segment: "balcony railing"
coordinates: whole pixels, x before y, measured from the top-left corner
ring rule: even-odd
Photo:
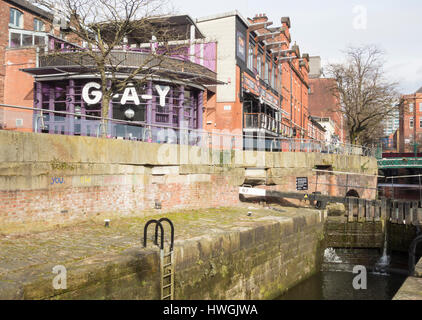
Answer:
[[[244,128],[247,129],[264,129],[273,133],[278,134],[281,132],[281,123],[275,119],[268,115],[263,113],[245,113],[244,116]]]
[[[151,124],[90,116],[85,119],[80,114],[68,112],[48,110],[28,107],[0,104],[0,130],[8,130],[49,134],[72,135],[100,137],[103,131],[107,132],[107,138],[121,139],[137,141],[172,144],[189,144],[211,149],[230,150],[255,150],[275,152],[309,152],[349,155],[375,156],[376,149],[362,146],[337,143],[333,144],[318,140],[271,137],[264,135],[255,136],[251,134],[226,133],[215,130],[211,132],[201,129],[193,129],[176,127],[165,125]],[[54,118],[59,121],[50,124],[49,117],[50,113],[54,113]],[[68,122],[63,121],[67,116],[73,120]],[[106,125],[101,124],[105,121]]]
[[[109,68],[118,66],[121,70],[128,69],[135,69],[141,66],[146,69],[155,68],[162,70],[164,72],[173,72],[190,76],[200,77],[204,80],[207,79],[213,83],[209,84],[221,84],[216,79],[216,73],[201,65],[188,61],[184,61],[177,58],[165,55],[154,56],[149,53],[133,51],[124,51],[117,50],[112,52],[108,58],[110,62]],[[64,70],[68,68],[75,69],[75,68],[96,69],[96,64],[93,57],[82,51],[65,52],[42,55],[39,58],[39,67],[43,68],[50,67],[59,67]]]

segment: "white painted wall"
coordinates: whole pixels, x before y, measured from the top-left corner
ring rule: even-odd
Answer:
[[[325,140],[327,143],[331,143],[333,135],[335,135],[335,128],[333,123],[328,121],[323,121],[318,123],[326,129],[325,136]]]
[[[236,28],[236,15],[201,22],[197,22],[197,25],[206,37],[214,41],[217,41],[217,78],[225,83],[232,82],[226,85],[221,85],[217,86],[217,102],[233,102],[236,98]]]

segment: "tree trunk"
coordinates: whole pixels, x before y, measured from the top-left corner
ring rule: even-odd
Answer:
[[[108,133],[108,125],[109,111],[110,97],[106,94],[103,93],[102,104],[102,108],[101,116],[102,114],[101,129],[102,129],[101,133],[101,137],[106,138]]]

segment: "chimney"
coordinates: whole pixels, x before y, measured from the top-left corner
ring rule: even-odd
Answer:
[[[259,13],[261,14],[256,14],[254,18],[253,19],[253,23],[257,23],[268,22],[268,18],[265,13]]]
[[[289,29],[291,28],[291,24],[290,19],[289,17],[282,17],[281,19],[281,23],[283,27],[287,27]]]

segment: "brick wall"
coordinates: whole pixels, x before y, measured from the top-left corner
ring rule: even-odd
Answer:
[[[399,128],[399,152],[414,152],[414,144],[415,142],[419,145],[418,148],[419,153],[422,149],[422,87],[415,94],[407,95],[403,95],[399,108],[399,117],[400,121]],[[413,121],[413,126],[411,126],[411,118]]]
[[[256,177],[263,184],[268,183],[267,188],[283,191],[296,192],[296,177],[309,177],[309,192],[319,191],[325,194],[345,196],[346,189],[339,186],[332,186],[328,184],[345,185],[345,175],[318,175],[318,188],[316,189],[317,178],[312,170],[315,166],[329,163],[339,171],[348,171],[361,172],[364,167],[367,174],[377,173],[376,160],[357,156],[342,156],[314,153],[264,153],[236,151],[228,163],[211,163],[209,159],[204,159],[203,163],[193,164],[198,153],[210,154],[210,150],[193,147],[183,150],[174,145],[165,145],[110,139],[15,132],[0,130],[0,225],[10,222],[84,220],[87,216],[99,213],[113,213],[121,215],[139,213],[143,210],[154,210],[155,200],[161,203],[163,210],[174,210],[180,208],[202,208],[235,205],[239,203],[238,187],[247,182],[249,168],[266,167],[271,169],[261,169],[264,175]],[[361,197],[372,199],[375,195],[375,190],[364,188],[376,186],[376,177],[349,176],[348,183],[349,189],[355,189]],[[224,159],[216,149],[212,159]],[[179,156],[190,155],[185,164]],[[263,157],[263,163],[251,161]],[[357,189],[352,186],[362,186],[364,189]]]
[[[34,31],[34,18],[36,18],[43,21],[45,26],[45,31],[48,32],[50,31],[51,25],[46,19],[24,8],[15,6],[3,0],[0,0],[0,103],[5,103],[5,91],[6,79],[5,81],[6,73],[6,64],[7,62],[6,51],[9,44],[9,28],[10,12],[10,8],[15,8],[23,13],[23,29],[25,30]],[[15,83],[20,83],[18,79]],[[23,81],[26,80],[24,76]],[[18,78],[18,76],[14,76]]]

